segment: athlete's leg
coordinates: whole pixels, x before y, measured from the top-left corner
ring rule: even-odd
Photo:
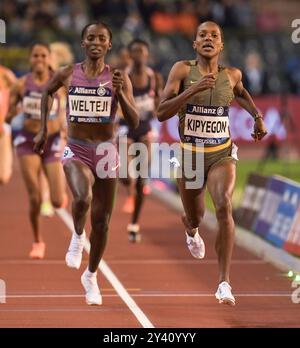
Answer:
[[[9,180],[11,176],[12,172],[12,153],[11,136],[10,131],[4,127],[3,131],[0,134],[0,185],[2,184],[6,184]]]
[[[108,233],[109,224],[114,203],[115,194],[117,185],[117,179],[115,178],[103,179],[95,178],[95,182],[92,189],[93,194],[91,206],[91,220],[90,247],[89,265],[81,277],[81,282],[86,292],[86,302],[90,305],[102,305],[102,298],[97,281],[97,270],[105,249]]]
[[[94,183],[94,176],[92,172],[88,166],[76,160],[72,160],[64,164],[64,170],[67,180],[69,186],[73,195],[72,210],[75,232],[79,235],[83,234],[84,227],[86,222],[87,214],[90,204],[92,200],[92,186]]]
[[[104,251],[106,245],[108,233],[108,229],[113,207],[115,198],[115,194],[117,186],[117,178],[102,179],[96,178],[92,189],[93,195],[91,207],[91,225],[92,227],[90,237],[91,246],[89,262],[89,271],[93,273],[96,272]]]
[[[182,220],[186,228],[186,232],[192,237],[194,233],[192,230],[199,227],[200,224],[204,215],[205,209],[205,187],[198,189],[190,189],[186,187],[186,180],[183,176],[183,178],[178,178],[177,181],[179,191],[183,205],[185,214],[182,218]]]
[[[130,176],[128,171],[128,167],[132,158],[132,156],[128,155],[128,151],[130,146],[133,142],[134,141],[130,138],[126,137],[127,143],[126,143],[127,163],[127,177],[125,178],[121,178],[120,181],[125,187],[126,189],[126,199],[122,210],[126,213],[132,213],[134,209],[134,192],[135,180],[133,180]]]
[[[198,227],[204,215],[204,200],[205,190],[204,188],[198,189],[191,189],[186,187],[186,182],[184,178],[178,179],[179,190],[183,204],[185,212],[185,216],[182,216],[182,222],[184,223],[186,232],[186,240],[188,248],[193,256],[198,259],[202,259],[205,255],[205,245],[202,239],[199,234]]]
[[[135,182],[135,200],[134,209],[131,222],[133,223],[131,224],[137,224],[138,222],[142,207],[144,200],[144,191],[143,191],[145,183],[145,178],[139,177],[138,177]],[[139,165],[145,168],[141,168],[141,172],[145,172],[149,173],[150,172],[149,168],[151,161],[151,144],[148,135],[146,135],[142,137],[141,136],[140,141],[146,146],[147,150],[147,157],[146,159],[143,155],[142,157],[142,161]]]
[[[41,169],[41,158],[37,155],[25,155],[19,157],[21,170],[28,194],[29,194],[30,206],[30,220],[34,235],[34,239],[36,243],[42,242],[42,237],[39,228],[39,217],[41,202],[41,195],[39,183],[39,177]]]
[[[229,283],[229,279],[230,265],[234,242],[234,223],[232,215],[232,205],[231,201],[235,183],[236,173],[236,165],[234,161],[228,160],[229,161],[224,161],[211,168],[208,174],[207,186],[212,198],[215,208],[219,227],[215,246],[218,257],[219,267],[219,282],[225,281]]]
[[[63,176],[63,169],[60,161],[54,161],[44,164],[44,168],[46,173],[49,185],[50,194],[52,206],[56,208],[60,208],[62,205],[64,199],[65,191],[65,182]]]

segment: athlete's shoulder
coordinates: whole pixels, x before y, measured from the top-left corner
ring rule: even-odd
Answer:
[[[5,81],[5,82],[8,86],[8,87],[12,85],[15,82],[16,78],[15,73],[14,75],[13,71],[8,68],[4,66],[0,65],[0,78]]]
[[[173,65],[176,66],[183,68],[188,68],[193,65],[196,65],[192,63],[196,62],[193,60],[180,60],[182,61],[178,61]]]
[[[73,73],[74,70],[76,66],[76,64],[70,64],[68,65],[63,67],[58,70],[57,71],[62,75],[71,75],[69,74]]]
[[[53,77],[55,80],[59,80],[63,82],[69,79],[72,74],[74,71],[75,65],[73,64],[71,64],[60,68],[56,71],[55,72]]]
[[[117,71],[119,71],[123,73],[124,74],[125,72],[128,76],[129,70],[126,70],[125,68],[125,70],[117,68],[117,67],[112,65],[106,64],[105,66],[112,75],[115,71],[119,70]]]
[[[228,73],[229,74],[233,77],[237,79],[241,79],[242,75],[242,74],[241,70],[235,67],[224,67]]]
[[[175,73],[175,76],[182,80],[183,79],[187,77],[190,71],[190,68],[191,66],[189,62],[191,61],[184,60],[176,62],[173,66],[172,69],[173,76]]]

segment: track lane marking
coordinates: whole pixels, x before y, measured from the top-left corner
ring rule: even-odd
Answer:
[[[129,294],[125,288],[115,275],[107,264],[104,259],[102,259],[99,266],[100,270],[113,287],[124,302],[137,319],[143,328],[154,328],[154,326],[148,318],[140,308]],[[74,229],[73,224],[73,220],[71,216],[66,209],[61,208],[56,210],[57,215],[60,217],[69,229],[71,234],[73,233]],[[90,247],[90,243],[86,238],[84,249],[89,255]]]

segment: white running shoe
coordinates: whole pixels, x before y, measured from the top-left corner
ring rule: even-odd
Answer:
[[[141,242],[141,237],[140,228],[138,224],[130,224],[132,223],[128,224],[127,229],[129,241],[133,243],[137,243]]]
[[[186,231],[186,241],[189,249],[193,257],[200,259],[204,258],[205,254],[205,246],[204,242],[197,231],[194,236],[194,237],[189,236]]]
[[[97,273],[91,274],[87,268],[83,274],[82,274],[81,278],[81,282],[86,292],[85,299],[86,297],[86,303],[89,305],[101,305],[102,303],[102,298],[97,282]]]
[[[228,282],[224,281],[219,284],[216,294],[215,292],[215,296],[218,301],[219,299],[219,303],[232,305],[233,307],[235,304],[235,299],[233,295],[232,294],[231,289],[232,289]]]
[[[69,247],[68,251],[65,258],[67,266],[71,268],[74,268],[79,269],[81,264],[84,245],[86,237],[85,233],[84,233],[80,236],[73,232],[72,238]]]

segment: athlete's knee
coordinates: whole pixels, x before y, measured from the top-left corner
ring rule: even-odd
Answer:
[[[52,198],[51,201],[53,207],[57,209],[62,207],[63,203],[63,198]]]
[[[76,209],[80,212],[85,212],[89,209],[91,202],[92,198],[91,195],[87,194],[88,195],[82,195],[74,197],[74,199],[73,203]]]
[[[232,207],[231,196],[228,194],[224,194],[221,198],[216,201],[215,202],[215,206],[216,214],[217,218],[224,219],[231,217],[232,213]]]

